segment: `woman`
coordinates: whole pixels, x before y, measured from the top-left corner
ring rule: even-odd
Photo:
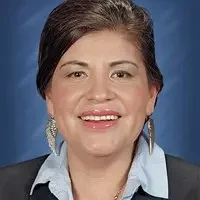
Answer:
[[[53,152],[52,154],[0,169],[0,199],[5,200],[17,199],[46,200],[88,200],[92,199],[115,200],[147,199],[196,200],[200,199],[199,168],[174,157],[164,154],[163,150],[154,143],[154,125],[152,116],[158,96],[163,86],[163,78],[156,63],[152,20],[146,11],[129,0],[67,0],[54,9],[48,18],[42,33],[39,52],[39,68],[37,78],[37,85],[40,95],[46,100],[47,108],[50,117],[46,129],[47,140]],[[56,147],[56,137],[59,132],[65,140],[60,147]],[[148,138],[143,132],[143,127],[147,123],[148,129]]]

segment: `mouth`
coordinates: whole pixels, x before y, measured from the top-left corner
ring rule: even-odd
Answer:
[[[85,127],[94,130],[106,130],[110,128],[112,128],[116,126],[119,120],[122,116],[118,114],[108,114],[100,115],[100,113],[96,114],[90,115],[86,115],[80,116],[78,118],[80,119],[84,126]]]
[[[84,121],[95,121],[93,122],[97,121],[95,122],[105,121],[109,121],[118,120],[118,119],[122,117],[120,116],[114,115],[110,115],[96,116],[91,115],[89,116],[79,116],[79,120],[80,119]]]

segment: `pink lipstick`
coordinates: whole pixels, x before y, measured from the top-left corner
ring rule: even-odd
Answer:
[[[81,113],[79,118],[82,120],[84,126],[90,129],[97,130],[106,130],[117,125],[119,118],[121,117],[119,112],[113,111],[114,110],[110,110],[106,109],[108,110],[93,110],[85,111]]]

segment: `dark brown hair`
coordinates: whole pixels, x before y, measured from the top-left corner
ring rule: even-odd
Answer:
[[[50,82],[56,67],[61,57],[76,41],[86,34],[99,31],[106,30],[116,31],[124,34],[129,41],[136,45],[141,53],[146,69],[148,80],[152,83],[158,84],[161,92],[163,85],[163,77],[157,65],[155,57],[154,37],[152,20],[147,11],[143,8],[138,6],[130,0],[66,0],[66,1],[57,6],[50,14],[46,22],[43,30],[41,36],[39,51],[39,56],[38,60],[39,68],[37,76],[37,87],[41,96],[45,99],[45,91]]]

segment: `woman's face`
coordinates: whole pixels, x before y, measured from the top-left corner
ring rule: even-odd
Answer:
[[[119,33],[104,31],[103,32],[88,34],[80,39],[70,47],[60,60],[53,76],[51,85],[46,92],[46,97],[48,112],[55,118],[57,127],[65,140],[67,141],[70,148],[74,150],[91,154],[95,156],[106,156],[127,149],[128,147],[132,148],[134,142],[142,130],[145,119],[145,117],[153,112],[157,91],[155,86],[149,87],[144,65],[139,53],[134,45],[123,38]]]

